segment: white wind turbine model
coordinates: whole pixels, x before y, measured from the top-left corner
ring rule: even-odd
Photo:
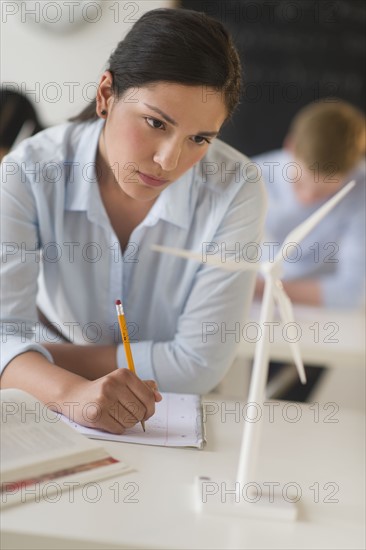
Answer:
[[[230,502],[223,501],[218,494],[216,499],[206,498],[219,492],[220,485],[209,477],[198,477],[196,485],[199,510],[214,513],[258,517],[269,517],[279,519],[297,519],[297,504],[284,499],[282,495],[277,498],[272,494],[270,500],[257,502],[243,502],[241,490],[247,485],[255,482],[255,471],[261,432],[261,422],[246,422],[244,428],[235,487],[235,491]],[[301,242],[312,230],[343,198],[355,186],[355,181],[351,181],[300,225],[288,234],[283,243],[273,262],[267,262],[260,265],[247,262],[237,263],[233,261],[223,262],[213,256],[209,256],[203,262],[201,254],[192,251],[155,245],[151,246],[153,250],[217,266],[229,271],[260,270],[264,276],[265,284],[260,316],[260,324],[263,335],[266,326],[272,321],[274,313],[274,304],[277,302],[282,320],[286,323],[294,320],[292,305],[290,300],[284,290],[280,280],[283,251],[288,244]],[[248,403],[262,406],[264,402],[269,360],[269,339],[263,337],[257,341],[248,399]],[[295,363],[302,383],[306,383],[306,378],[298,344],[293,341],[290,345]],[[233,482],[227,484],[232,493]]]

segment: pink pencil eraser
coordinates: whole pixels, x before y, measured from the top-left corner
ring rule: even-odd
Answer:
[[[117,305],[121,305],[121,301],[120,300],[116,300],[115,304]]]

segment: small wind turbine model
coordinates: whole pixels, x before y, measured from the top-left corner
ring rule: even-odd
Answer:
[[[264,291],[260,315],[260,325],[264,334],[265,327],[273,320],[275,302],[277,302],[282,321],[286,323],[295,321],[291,301],[285,292],[280,279],[283,250],[291,243],[300,243],[312,230],[344,197],[355,186],[355,181],[351,181],[300,225],[288,234],[283,243],[273,262],[267,262],[260,265],[248,262],[237,263],[233,261],[223,263],[213,256],[208,256],[203,262],[201,254],[192,251],[156,245],[151,246],[153,250],[217,266],[229,271],[261,270],[265,281]],[[234,494],[231,502],[207,498],[219,485],[206,476],[200,477],[196,480],[197,497],[200,510],[214,513],[258,517],[270,517],[274,519],[296,519],[298,510],[295,502],[289,502],[281,496],[271,495],[271,500],[262,499],[256,503],[244,501],[240,498],[243,487],[255,481],[255,474],[261,431],[261,422],[245,422],[243,434]],[[264,402],[269,360],[269,338],[262,337],[256,344],[255,354],[248,399],[248,404],[253,403],[262,406]],[[289,343],[301,382],[306,384],[306,376],[297,342]]]

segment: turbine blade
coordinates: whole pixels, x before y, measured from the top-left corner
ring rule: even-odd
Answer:
[[[280,280],[276,280],[274,286],[274,297],[278,304],[281,318],[284,323],[294,323],[294,317],[292,305],[291,301],[286,293]],[[303,384],[306,384],[306,375],[304,367],[302,360],[299,346],[297,342],[288,342],[291,349],[294,360],[300,379]]]
[[[181,249],[173,247],[169,247],[158,245],[152,245],[151,249],[158,252],[165,253],[184,258],[195,260],[203,264],[207,264],[220,267],[225,270],[233,272],[244,271],[256,271],[260,269],[260,262],[252,263],[244,261],[242,262],[226,261],[224,262],[220,259],[216,257],[208,255],[204,261],[202,254],[189,250]]]
[[[355,185],[355,180],[352,180],[339,191],[323,205],[303,222],[299,225],[287,235],[281,247],[281,249],[276,256],[274,262],[275,263],[282,260],[282,254],[283,250],[289,243],[293,242],[297,243],[301,242],[324,217],[334,208]]]

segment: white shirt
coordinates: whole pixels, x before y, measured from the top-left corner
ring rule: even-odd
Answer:
[[[254,274],[248,272],[234,273],[152,251],[151,244],[157,244],[201,251],[207,248],[229,258],[231,250],[250,242],[260,242],[265,214],[264,186],[247,158],[219,140],[214,141],[203,159],[161,193],[143,222],[134,230],[123,254],[100,197],[95,168],[98,141],[104,120],[80,124],[68,123],[48,129],[21,143],[2,163],[1,215],[2,231],[1,299],[2,303],[2,369],[17,355],[29,350],[36,350],[53,360],[41,343],[48,335],[38,322],[36,305],[66,338],[76,344],[119,344],[120,338],[114,300],[122,299],[130,334],[131,346],[137,373],[142,379],[156,379],[162,391],[204,393],[219,382],[232,362],[254,289]],[[117,353],[118,366],[126,366],[123,347],[119,345]]]
[[[365,165],[364,157],[358,164],[345,178],[345,183],[355,178],[357,184],[344,199],[325,217],[301,243],[297,243],[285,252],[282,263],[284,279],[291,280],[306,278],[316,278],[320,286],[324,303],[328,307],[350,308],[362,306],[365,298]],[[259,173],[265,181],[269,199],[269,209],[266,221],[266,243],[272,243],[272,251],[269,245],[262,245],[263,259],[268,259],[268,253],[275,254],[289,232],[307,218],[324,203],[327,199],[306,206],[299,202],[294,192],[291,180],[291,167],[294,167],[294,178],[298,177],[298,165],[292,155],[284,149],[269,152],[252,158],[258,165]]]

